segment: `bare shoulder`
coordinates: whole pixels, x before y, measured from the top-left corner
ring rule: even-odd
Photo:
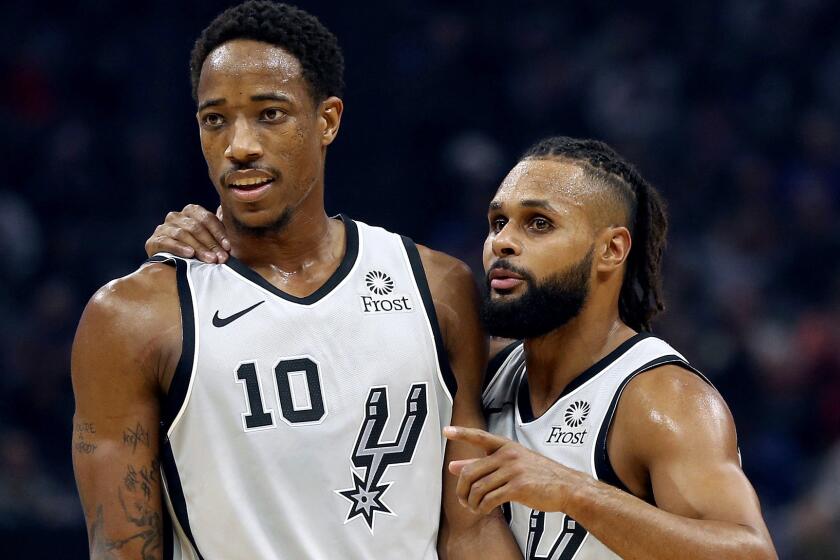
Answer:
[[[649,458],[661,454],[669,454],[684,450],[700,450],[704,453],[732,457],[737,456],[737,445],[734,421],[724,399],[716,389],[699,376],[677,365],[664,365],[639,375],[629,382],[619,402],[614,423],[614,431],[622,436],[614,439],[633,442],[637,456]]]
[[[180,352],[181,335],[180,310],[174,268],[160,263],[151,263],[143,266],[131,274],[107,283],[92,296],[81,317],[73,345],[72,366],[74,381],[81,376],[90,376],[94,372],[108,370],[107,364],[127,366],[155,374],[162,368],[163,364],[171,361],[171,354]]]
[[[422,245],[417,244],[418,251],[430,284],[434,281],[438,283],[444,282],[463,282],[474,283],[473,275],[471,270],[464,262],[457,258],[440,251],[434,250]]]
[[[423,265],[438,318],[441,328],[445,331],[465,322],[477,321],[478,295],[475,280],[469,267],[459,259],[442,252],[430,249],[418,244],[418,251]]]
[[[99,289],[91,298],[86,307],[82,317],[82,322],[100,322],[119,330],[126,328],[137,331],[139,327],[150,326],[158,320],[161,311],[172,307],[172,303],[178,310],[178,299],[174,268],[161,263],[149,263],[128,275],[111,281]]]

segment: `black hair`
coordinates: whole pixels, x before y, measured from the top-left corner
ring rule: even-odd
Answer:
[[[343,92],[344,59],[336,38],[316,17],[294,6],[267,0],[249,0],[226,10],[219,15],[202,31],[192,50],[190,66],[193,99],[197,99],[197,90],[202,66],[209,53],[223,43],[236,39],[248,39],[269,43],[285,50],[297,58],[301,65],[303,74],[317,103],[332,95],[341,96]]]
[[[665,247],[668,223],[665,203],[656,189],[644,179],[634,166],[621,157],[616,151],[606,144],[597,140],[579,139],[559,136],[544,139],[531,146],[521,158],[546,159],[553,158],[566,159],[578,164],[592,177],[613,188],[625,205],[629,219],[628,228],[633,239],[633,247],[628,257],[619,299],[619,317],[629,326],[638,331],[650,331],[651,321],[658,313],[664,310],[661,275],[662,256]]]

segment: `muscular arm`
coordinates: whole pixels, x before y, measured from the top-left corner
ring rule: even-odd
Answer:
[[[616,472],[635,494],[644,495],[647,486],[656,507],[617,489],[591,480],[570,494],[567,512],[623,558],[744,559],[777,558],[763,519],[755,492],[741,469],[733,420],[720,395],[700,378],[676,366],[666,366],[641,375],[630,382],[620,402],[608,442],[608,449]]]
[[[775,550],[762,518],[756,494],[740,468],[733,421],[720,395],[695,375],[675,366],[665,366],[640,375],[629,383],[622,398],[608,440],[608,451],[615,471],[633,493],[627,493],[576,470],[570,469],[504,438],[472,430],[458,430],[452,437],[481,444],[492,455],[480,461],[461,464],[458,492],[471,507],[483,512],[505,501],[517,501],[539,511],[564,511],[623,559],[653,560],[678,558],[686,560],[776,559]],[[636,496],[655,502],[654,506]]]
[[[149,265],[134,274],[109,284],[97,292],[86,307],[74,340],[71,367],[76,406],[73,425],[72,457],[78,487],[87,523],[91,559],[95,560],[116,559],[158,559],[162,557],[162,513],[158,442],[160,386],[165,373],[173,371],[180,351],[180,315],[173,271],[162,265]],[[160,286],[171,286],[171,292],[160,293]]]
[[[480,403],[482,379],[487,357],[487,341],[478,319],[478,296],[474,280],[468,267],[453,257],[419,246],[419,251],[427,277],[451,367],[459,386],[453,402],[452,424],[482,428],[485,424]],[[519,550],[499,509],[495,509],[487,515],[475,514],[460,504],[455,491],[457,479],[446,470],[449,461],[485,455],[481,449],[458,442],[449,442],[446,449],[443,479],[443,509],[438,549],[442,558],[456,559],[480,557],[487,560],[497,559],[522,558]]]

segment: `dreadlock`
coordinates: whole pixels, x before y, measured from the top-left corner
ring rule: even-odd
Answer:
[[[613,188],[627,208],[629,219],[628,228],[632,236],[634,249],[630,251],[619,299],[619,316],[626,324],[637,331],[650,331],[651,320],[664,309],[661,276],[662,257],[666,242],[667,218],[665,203],[656,189],[646,181],[634,167],[606,144],[599,141],[558,136],[541,140],[526,151],[522,158],[543,159],[556,158],[569,160],[582,165],[584,171],[594,178]]]

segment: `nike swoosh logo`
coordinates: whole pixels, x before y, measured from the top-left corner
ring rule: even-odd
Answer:
[[[219,317],[219,313],[217,309],[212,321],[213,326],[220,328],[225,326],[246,314],[265,302],[265,299],[251,306],[228,317],[224,318]]]

